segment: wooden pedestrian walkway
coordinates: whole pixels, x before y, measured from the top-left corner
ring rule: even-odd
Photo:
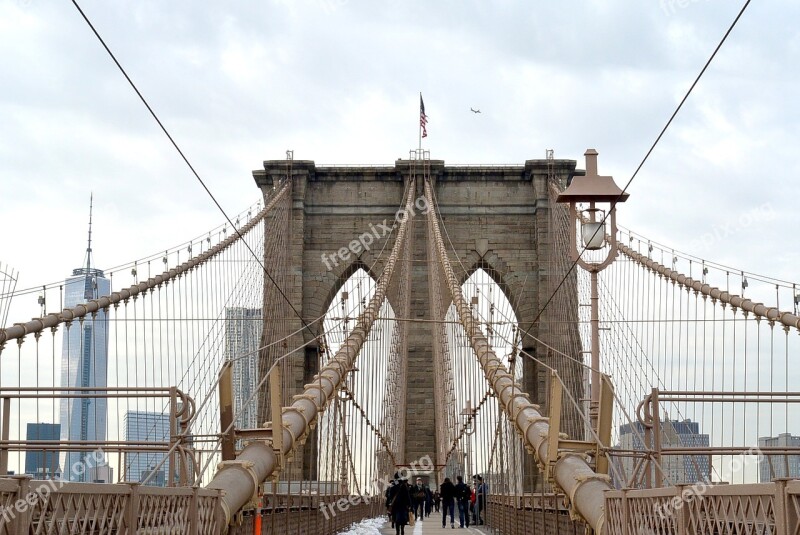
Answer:
[[[414,526],[405,526],[405,535],[464,535],[468,534],[473,535],[489,535],[490,531],[484,526],[471,526],[468,528],[459,528],[459,524],[457,515],[455,519],[455,528],[451,528],[448,516],[448,522],[446,528],[442,529],[441,513],[431,513],[431,516],[426,518],[421,522],[417,521]],[[388,520],[380,531],[382,535],[395,535],[396,531],[392,528]]]

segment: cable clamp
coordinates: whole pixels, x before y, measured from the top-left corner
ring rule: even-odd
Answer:
[[[254,504],[258,504],[258,492],[260,485],[260,483],[253,469],[254,465],[253,461],[241,460],[221,461],[217,466],[219,472],[230,469],[236,469],[249,475],[253,483],[253,495],[250,501]],[[235,515],[229,517],[232,524],[235,519]]]

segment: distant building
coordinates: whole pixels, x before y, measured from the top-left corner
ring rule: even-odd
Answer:
[[[87,472],[84,481],[92,483],[115,483],[113,473],[113,468],[104,461],[100,461],[100,463],[94,466],[90,466]]]
[[[170,415],[157,412],[135,411],[127,411],[125,415],[125,440],[135,442],[156,442],[167,443],[170,439]],[[125,454],[125,481],[132,482],[144,482],[152,472],[153,476],[147,482],[147,486],[166,486],[169,461],[161,462],[166,456],[165,452],[130,451]]]
[[[759,482],[769,482],[777,478],[800,478],[800,453],[796,455],[767,454],[759,455]],[[800,436],[795,436],[788,433],[783,433],[775,437],[762,437],[758,439],[758,444],[759,448],[779,448],[796,449],[800,450]]]
[[[156,470],[155,465],[150,469],[146,470],[141,473],[141,481],[147,481],[147,486],[165,487],[167,483],[166,476],[166,463]]]
[[[661,455],[661,466],[665,477],[673,484],[689,484],[701,481],[711,481],[711,456],[706,453],[696,455]],[[709,434],[700,434],[699,422],[672,420],[668,420],[661,423],[662,429],[661,448],[671,447],[692,448],[708,448],[710,444]],[[645,431],[644,427],[639,421],[632,424],[623,424],[619,430],[619,449],[644,451],[644,446],[640,437],[644,437]],[[632,473],[637,460],[630,457],[621,457],[620,462],[627,477]]]
[[[52,479],[61,477],[61,471],[59,463],[60,459],[59,456],[60,452],[58,448],[34,450],[28,450],[25,455],[25,474],[31,476],[35,479]],[[29,443],[33,441],[60,441],[61,424],[46,423],[27,423],[26,439]]]
[[[108,320],[105,310],[100,309],[96,314],[71,322],[63,331],[61,367],[61,387],[66,388],[107,387],[108,340]],[[61,439],[65,441],[84,441],[99,443],[106,441],[107,415],[107,398],[61,398],[60,409]],[[110,281],[101,270],[92,267],[91,229],[91,209],[90,205],[89,237],[84,266],[73,270],[72,276],[66,279],[64,285],[64,307],[69,308],[111,293]],[[89,468],[95,466],[100,467],[92,455],[92,450],[66,452],[63,467],[65,480],[85,482],[92,481]]]
[[[259,348],[262,330],[262,310],[257,308],[230,307],[226,309],[225,336],[225,359],[233,362],[233,393],[234,411],[237,416],[235,422],[236,427],[240,429],[256,428],[260,426],[257,415],[258,411],[258,399],[256,394],[248,405],[244,405],[253,394],[259,381]]]

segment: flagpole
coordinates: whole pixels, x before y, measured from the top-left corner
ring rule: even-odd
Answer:
[[[418,140],[419,145],[418,146],[419,151],[421,151],[422,128],[422,122],[420,121],[419,123]],[[421,91],[420,93],[420,103],[422,100]]]

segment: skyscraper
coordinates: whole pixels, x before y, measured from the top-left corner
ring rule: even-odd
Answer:
[[[772,481],[777,478],[796,478],[800,477],[800,455],[762,454],[759,455],[759,482],[763,483]],[[775,437],[758,437],[758,444],[759,448],[783,448],[789,451],[800,448],[800,436],[795,436],[789,433],[782,433]]]
[[[28,450],[25,455],[25,474],[32,476],[35,479],[52,479],[60,477],[61,473],[59,465],[59,452],[57,448],[56,449]],[[57,441],[60,437],[60,425],[49,423],[28,423],[26,431],[26,440],[30,442],[33,441]]]
[[[664,455],[661,459],[661,467],[667,480],[675,484],[690,484],[702,481],[711,481],[711,457],[707,454],[686,454],[684,455]],[[709,435],[700,433],[699,423],[688,420],[676,420],[662,421],[661,442],[662,447],[701,448],[708,448],[710,444]],[[622,424],[619,429],[619,448],[627,450],[645,450],[644,446],[640,438],[644,436],[645,430],[642,424],[638,421],[631,424]],[[620,461],[626,475],[633,474],[635,459],[631,457],[622,457]]]
[[[135,411],[127,411],[125,415],[125,440],[137,442],[168,442],[170,438],[170,418],[168,414],[157,412]],[[142,482],[152,474],[147,483],[150,486],[165,486],[169,468],[168,461],[158,466],[167,454],[155,452],[139,452],[133,451],[126,453],[125,461],[125,481],[134,482]]]
[[[87,316],[80,320],[76,320],[64,328],[61,365],[61,387],[66,388],[107,387],[108,337],[108,319],[104,310],[100,310],[93,316]],[[62,398],[60,407],[61,439],[65,441],[81,441],[100,442],[106,440],[107,415],[107,400],[103,398]],[[73,270],[72,276],[66,279],[64,285],[64,307],[69,308],[110,293],[110,283],[101,270],[92,267],[91,229],[91,206],[90,202],[89,236],[84,265]],[[64,478],[73,481],[87,481],[98,480],[90,474],[100,473],[96,470],[88,470],[96,465],[96,461],[88,462],[90,451],[66,452],[63,466]],[[84,469],[73,469],[82,463]]]
[[[248,405],[244,405],[254,392],[259,381],[258,352],[262,330],[262,310],[258,308],[231,307],[226,309],[225,338],[225,360],[233,360],[233,390],[234,412],[238,415],[235,421],[236,427],[240,429],[255,428],[260,427],[257,416],[258,400],[255,396]]]

